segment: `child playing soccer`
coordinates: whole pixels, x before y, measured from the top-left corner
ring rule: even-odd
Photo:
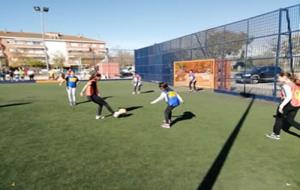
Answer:
[[[140,75],[136,73],[133,73],[133,78],[132,83],[134,88],[132,93],[133,95],[138,94],[140,94],[142,84],[142,80]]]
[[[196,86],[196,81],[197,83],[195,74],[191,69],[189,72],[189,90],[192,91],[197,91]]]
[[[96,119],[104,119],[105,117],[101,115],[102,113],[103,106],[106,107],[109,112],[115,117],[120,117],[118,116],[122,113],[116,112],[114,112],[114,111],[104,99],[99,96],[99,93],[97,85],[97,81],[101,79],[101,74],[97,73],[96,74],[92,74],[89,80],[85,86],[83,88],[80,94],[82,97],[84,92],[85,92],[88,99],[93,102],[97,104],[98,104],[97,114],[96,115]]]
[[[74,71],[70,70],[68,73],[67,77],[63,78],[60,84],[61,86],[63,82],[66,82],[66,89],[68,96],[68,98],[70,106],[75,106],[76,104],[76,90],[77,84],[79,80],[77,76],[76,77]]]
[[[161,82],[160,84],[159,82],[159,87],[161,90],[162,91],[160,96],[156,99],[151,102],[151,104],[154,104],[164,99],[166,101],[167,105],[167,106],[164,112],[164,122],[161,126],[161,127],[166,128],[170,128],[171,126],[171,124],[172,110],[176,107],[180,105],[180,103],[183,103],[183,101],[179,94],[176,93],[176,92],[169,88],[167,83],[163,82]]]
[[[281,84],[281,102],[278,107],[276,113],[275,118],[275,122],[273,128],[273,130],[271,134],[267,134],[266,137],[277,140],[281,139],[280,138],[280,132],[283,126],[292,126],[300,130],[300,124],[294,120],[295,117],[299,108],[299,103],[300,103],[294,95],[294,90],[297,84],[294,81],[298,80],[295,78],[289,73],[283,72],[285,73],[280,73],[278,80]]]

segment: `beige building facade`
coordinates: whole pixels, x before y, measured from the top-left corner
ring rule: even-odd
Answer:
[[[105,42],[88,38],[83,36],[65,35],[61,33],[46,33],[43,35],[39,33],[13,32],[0,31],[0,66],[5,66],[15,67],[24,65],[29,60],[40,61],[38,62],[44,63],[48,62],[51,67],[53,67],[59,58],[65,67],[76,66],[86,66],[86,67],[100,63],[105,57],[106,49]]]

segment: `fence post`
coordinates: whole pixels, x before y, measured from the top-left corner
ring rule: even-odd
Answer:
[[[292,47],[293,49],[292,42],[291,30],[290,21],[289,12],[288,8],[285,8],[284,10],[286,14],[287,27],[288,31],[287,30],[288,40],[288,57],[290,60],[290,70],[293,75],[294,73],[293,57]]]
[[[281,34],[282,18],[282,13],[283,9],[279,9],[279,17],[278,34],[277,41],[276,56],[276,60],[275,64],[277,68],[279,65],[279,60],[281,45]],[[274,87],[273,96],[274,100],[276,98],[277,86],[277,76],[274,76]]]
[[[244,60],[244,75],[246,72],[247,65],[248,59],[248,52],[249,36],[249,19],[247,19],[247,33],[246,46]],[[244,81],[243,87],[244,89],[243,88],[244,92],[243,90],[244,95],[246,92],[246,84]]]

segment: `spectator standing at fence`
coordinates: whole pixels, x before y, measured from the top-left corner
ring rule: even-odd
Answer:
[[[3,69],[1,70],[0,71],[0,79],[1,77],[4,82],[5,80],[5,76],[6,74],[4,69]]]
[[[21,69],[20,67],[19,71],[20,79],[23,81],[25,77],[25,73],[22,67]]]
[[[13,71],[13,76],[15,80],[15,81],[19,81],[20,75],[19,74],[19,70],[17,69],[15,69],[14,73]]]
[[[9,77],[10,81],[13,81],[14,79],[14,72],[11,68],[9,71]]]
[[[30,68],[27,72],[28,76],[29,76],[29,80],[34,80],[34,74],[35,74],[33,70],[31,69]]]
[[[196,81],[197,83],[195,74],[191,69],[189,72],[189,90],[192,91],[196,91],[197,90],[196,87]]]
[[[290,73],[284,72],[279,75],[278,80],[281,84],[281,88],[280,93],[281,101],[277,109],[275,117],[275,122],[273,128],[273,130],[271,134],[267,134],[266,137],[278,140],[280,139],[280,132],[283,126],[292,126],[300,130],[300,124],[294,120],[295,117],[299,108],[300,103],[300,99],[297,100],[297,97],[294,95],[297,83],[295,83],[296,79]]]
[[[160,96],[156,99],[151,102],[151,104],[154,104],[164,99],[167,104],[167,106],[164,112],[164,122],[161,126],[161,127],[166,128],[170,128],[171,126],[172,110],[181,104],[183,101],[179,94],[174,91],[167,86],[169,85],[165,82],[162,82],[158,84],[161,91],[162,91]]]
[[[133,86],[133,90],[132,94],[134,95],[136,94],[140,94],[142,83],[142,79],[140,75],[136,73],[133,73],[133,78],[132,82]]]

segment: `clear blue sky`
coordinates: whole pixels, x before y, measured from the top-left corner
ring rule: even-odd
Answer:
[[[32,32],[41,32],[40,15],[33,11],[33,6],[37,5],[50,7],[50,11],[45,16],[46,31],[56,32],[60,32],[73,35],[82,34],[88,37],[97,39],[104,40],[110,48],[115,48],[136,49],[175,38],[192,33],[236,21],[300,3],[300,0],[0,0],[1,7],[0,26],[0,30]]]

